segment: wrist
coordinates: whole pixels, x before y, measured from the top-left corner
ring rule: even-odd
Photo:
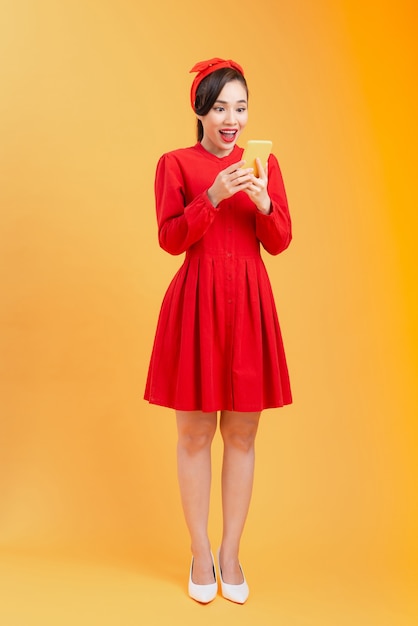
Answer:
[[[271,204],[271,200],[269,196],[265,201],[261,203],[256,205],[259,212],[263,213],[264,215],[268,215],[270,214],[272,209]]]
[[[207,196],[212,205],[216,208],[220,201],[221,201],[212,190],[210,187],[207,191]]]

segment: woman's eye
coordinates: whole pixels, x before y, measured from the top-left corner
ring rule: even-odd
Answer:
[[[245,112],[246,109],[243,107],[239,108],[238,107],[237,112],[238,112],[240,113]]]

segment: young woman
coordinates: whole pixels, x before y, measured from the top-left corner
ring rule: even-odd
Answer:
[[[186,253],[184,262],[169,286],[161,308],[144,396],[149,402],[175,409],[178,429],[178,476],[184,513],[191,539],[192,561],[189,576],[189,595],[196,600],[207,604],[217,595],[217,576],[207,530],[211,479],[211,446],[220,412],[219,426],[224,446],[222,475],[223,536],[217,558],[223,597],[238,603],[246,602],[249,591],[239,560],[239,546],[251,498],[254,468],[254,446],[261,410],[292,403],[290,385],[279,325],[270,283],[260,253],[260,243],[272,256],[282,252],[291,242],[291,224],[283,181],[277,159],[271,154],[265,170],[258,159],[259,178],[242,161],[242,151],[237,142],[248,121],[248,89],[242,68],[234,61],[215,58],[196,64],[190,72],[198,72],[191,87],[191,104],[196,114],[198,140],[195,145],[163,154],[157,166],[155,186],[159,241],[162,248],[173,255]]]

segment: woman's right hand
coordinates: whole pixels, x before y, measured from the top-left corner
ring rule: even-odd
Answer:
[[[241,168],[245,161],[242,160],[231,165],[220,172],[215,179],[212,185],[208,190],[208,196],[211,203],[216,207],[221,201],[230,197],[239,191],[242,191],[246,189],[251,185],[253,170],[253,168]]]

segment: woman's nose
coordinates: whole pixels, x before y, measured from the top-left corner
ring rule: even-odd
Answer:
[[[231,124],[235,123],[236,120],[235,113],[234,111],[230,109],[229,111],[227,108],[226,112],[226,116],[225,120],[229,123]]]

